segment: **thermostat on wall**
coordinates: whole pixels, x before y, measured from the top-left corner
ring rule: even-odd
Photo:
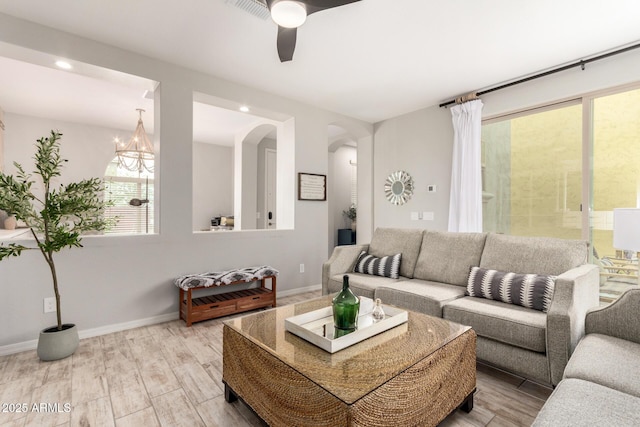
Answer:
[[[430,192],[436,192],[436,185],[428,185],[427,187],[427,191]]]

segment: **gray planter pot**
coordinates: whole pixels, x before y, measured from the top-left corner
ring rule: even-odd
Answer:
[[[65,358],[73,354],[79,345],[79,337],[77,328],[75,324],[62,324],[62,330],[58,330],[56,326],[44,329],[40,332],[37,349],[37,354],[40,359],[44,361],[51,361]]]

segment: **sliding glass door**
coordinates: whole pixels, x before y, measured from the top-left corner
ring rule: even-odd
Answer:
[[[637,254],[622,247],[615,247],[613,242],[614,218],[613,210],[617,208],[637,208],[640,195],[640,88],[592,98],[591,102],[592,114],[591,128],[592,168],[592,187],[590,229],[591,239],[596,257],[593,261],[601,267],[601,300],[611,301],[630,286],[638,285],[638,261]]]
[[[582,165],[582,109],[580,103],[572,102],[555,107],[503,118],[483,124],[482,133],[483,177],[483,219],[484,231],[526,236],[543,236],[578,239],[582,237],[581,217]]]
[[[482,136],[483,186],[483,211],[484,231],[526,236],[542,236],[588,240],[593,250],[591,261],[600,267],[601,301],[606,302],[612,301],[630,286],[638,284],[638,259],[636,253],[613,245],[614,208],[640,208],[640,88],[610,93],[598,93],[563,103],[483,121]]]

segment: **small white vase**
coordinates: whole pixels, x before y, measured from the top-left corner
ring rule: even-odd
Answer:
[[[17,225],[17,221],[16,217],[12,215],[12,216],[7,217],[4,221],[4,228],[8,230],[15,230],[15,229]]]
[[[351,230],[355,232],[357,227],[357,223],[356,220],[352,220],[351,223]]]

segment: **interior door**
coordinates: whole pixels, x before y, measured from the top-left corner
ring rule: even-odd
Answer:
[[[265,180],[266,184],[265,189],[266,192],[265,197],[265,208],[266,212],[264,213],[265,223],[265,229],[276,229],[276,186],[277,154],[276,150],[270,149],[266,149],[265,156],[266,165],[265,166],[265,173],[266,175]]]

